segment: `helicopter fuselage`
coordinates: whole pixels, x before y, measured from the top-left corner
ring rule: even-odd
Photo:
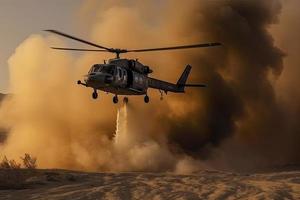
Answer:
[[[148,73],[152,71],[146,66],[143,65],[137,61],[133,60],[121,59],[111,59],[108,64],[97,64],[93,65],[88,74],[85,80],[85,84],[87,87],[91,87],[96,90],[100,90],[118,95],[143,95],[147,93],[148,85]]]
[[[122,59],[111,59],[108,63],[100,64],[96,64],[92,66],[87,74],[83,84],[79,79],[78,83],[87,87],[90,87],[94,89],[94,91],[92,95],[95,100],[98,97],[97,90],[101,90],[105,92],[115,94],[113,101],[116,103],[118,100],[117,95],[145,95],[145,103],[149,102],[149,98],[147,95],[147,90],[151,88],[160,90],[162,96],[162,92],[168,93],[166,92],[185,93],[185,87],[205,87],[205,85],[201,84],[194,85],[186,84],[187,79],[191,70],[191,66],[187,65],[185,69],[176,84],[153,78],[147,76],[153,71],[149,67],[142,64],[136,60]]]

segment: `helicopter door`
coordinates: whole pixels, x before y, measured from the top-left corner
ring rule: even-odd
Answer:
[[[121,68],[117,67],[117,73],[118,81],[121,81],[122,76],[122,72]]]
[[[127,84],[127,78],[128,80],[127,70],[126,69],[122,69],[122,73],[123,77],[122,80],[123,78],[123,82],[124,88]]]
[[[116,74],[117,80],[117,84],[122,87],[126,87],[127,83],[127,72],[126,70],[119,67],[117,67]]]
[[[125,69],[121,68],[120,74],[122,86],[123,84],[125,86],[127,82],[127,73]]]
[[[127,87],[129,87],[133,85],[133,72],[131,70],[127,70]]]

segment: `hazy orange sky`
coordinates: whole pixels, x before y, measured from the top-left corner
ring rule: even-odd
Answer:
[[[0,39],[0,92],[8,92],[8,66],[7,61],[14,51],[16,47],[30,35],[34,33],[41,33],[42,30],[51,28],[60,29],[70,33],[75,32],[80,34],[84,32],[84,30],[81,31],[76,28],[76,22],[78,16],[74,15],[74,10],[78,9],[83,1],[81,0],[31,0],[22,1],[18,0],[0,0],[0,25],[1,23]]]

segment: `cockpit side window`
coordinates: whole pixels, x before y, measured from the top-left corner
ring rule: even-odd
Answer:
[[[101,72],[106,73],[113,75],[114,73],[114,68],[116,68],[112,65],[108,65],[110,66],[103,66],[102,70],[101,71]]]
[[[96,72],[101,71],[101,66],[95,66],[93,71]]]
[[[108,73],[110,73],[112,76],[114,74],[115,66],[111,65]]]

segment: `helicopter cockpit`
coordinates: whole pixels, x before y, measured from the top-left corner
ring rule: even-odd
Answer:
[[[116,68],[115,65],[103,64],[94,64],[89,71],[87,76],[85,80],[86,84],[95,87],[102,87],[106,84],[110,84],[113,80],[114,73]]]
[[[114,65],[98,64],[96,64],[92,66],[88,74],[92,74],[90,75],[96,74],[96,72],[101,72],[107,74],[114,75],[115,67]]]

